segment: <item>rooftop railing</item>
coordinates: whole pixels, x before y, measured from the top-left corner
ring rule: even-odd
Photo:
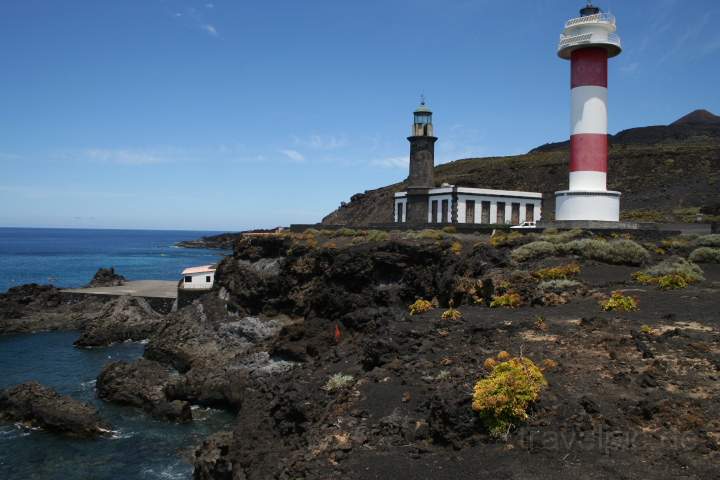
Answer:
[[[578,35],[570,36],[561,35],[558,49],[562,49],[568,46],[583,43],[599,43],[619,45],[621,44],[621,38],[616,34],[612,33],[607,35],[607,40],[596,34],[594,39],[594,33],[587,33]]]
[[[609,23],[615,26],[616,22],[615,16],[609,13],[599,13],[597,14],[574,18],[567,21],[564,28],[568,28],[580,25],[592,23]]]

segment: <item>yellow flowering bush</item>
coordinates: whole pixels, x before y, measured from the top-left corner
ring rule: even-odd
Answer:
[[[511,292],[498,296],[494,296],[490,306],[492,308],[504,307],[509,308],[516,308],[520,306],[522,302],[521,296],[518,293]]]
[[[488,377],[480,380],[474,385],[472,408],[479,413],[485,425],[493,436],[501,437],[507,434],[512,427],[528,418],[527,411],[531,403],[535,402],[539,399],[541,391],[547,386],[547,382],[542,372],[530,359],[522,357],[516,357],[494,366]]]
[[[540,269],[532,273],[532,276],[540,280],[551,280],[568,279],[579,274],[581,272],[581,268],[579,264],[574,262],[572,263],[555,267]]]
[[[639,310],[638,301],[635,297],[624,295],[622,292],[616,291],[611,293],[611,297],[603,302],[601,302],[601,306],[604,311],[621,311],[626,312]]]
[[[422,299],[417,299],[413,304],[409,306],[409,311],[410,315],[413,315],[425,313],[433,309],[433,304],[429,301]]]

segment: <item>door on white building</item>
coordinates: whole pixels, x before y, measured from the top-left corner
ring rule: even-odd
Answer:
[[[511,223],[514,225],[519,225],[520,223],[520,203],[512,203],[511,206]]]
[[[534,209],[535,205],[528,203],[530,204],[526,204],[526,216],[525,221],[528,222],[532,222],[535,220]]]
[[[473,200],[467,200],[466,202],[465,219],[465,223],[470,224],[474,224],[475,222],[475,201]]]
[[[442,200],[441,209],[442,207],[442,223],[449,223],[448,216],[449,205],[449,201],[447,200]]]
[[[485,224],[489,224],[491,223],[490,216],[490,212],[491,202],[489,201],[482,201],[481,206],[482,211],[481,212],[481,223]]]
[[[506,205],[505,202],[497,202],[497,207],[496,224],[505,224],[505,209]]]

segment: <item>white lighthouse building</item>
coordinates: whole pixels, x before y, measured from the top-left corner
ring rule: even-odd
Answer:
[[[622,52],[621,40],[616,33],[616,18],[589,3],[580,12],[580,16],[567,21],[558,46],[558,57],[571,61],[571,132],[569,190],[556,192],[556,221],[575,220],[619,221],[621,192],[607,191],[608,148],[608,59],[618,55]]]

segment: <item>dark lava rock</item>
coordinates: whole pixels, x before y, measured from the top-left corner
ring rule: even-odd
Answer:
[[[168,399],[165,393],[165,387],[170,383],[177,380],[178,374],[171,369],[156,362],[141,359],[131,363],[123,362],[115,362],[106,366],[97,379],[96,387],[98,395],[102,400],[139,407],[157,418],[180,422],[187,422],[193,420],[189,402]]]
[[[582,406],[586,413],[591,414],[595,414],[600,413],[600,409],[597,402],[591,398],[587,396],[582,396],[579,401],[580,405]]]
[[[0,294],[0,334],[60,330],[80,330],[85,323],[96,318],[101,310],[107,299],[97,296],[86,296],[74,298],[65,298],[59,289],[51,285],[29,284],[11,288],[5,293]]]
[[[398,320],[397,308],[404,309],[418,298],[438,298],[441,304],[447,304],[456,294],[457,277],[481,277],[488,269],[489,264],[503,261],[493,249],[477,247],[463,255],[453,255],[448,242],[430,243],[419,243],[392,241],[359,244],[340,249],[311,249],[301,246],[295,246],[286,238],[248,237],[238,241],[234,256],[226,258],[218,267],[217,280],[223,296],[235,310],[248,314],[275,313],[339,320],[347,327],[356,330],[374,329],[379,319],[388,321]],[[271,269],[254,267],[262,261],[262,254],[278,260]]]
[[[127,279],[123,276],[115,273],[114,268],[100,268],[95,274],[93,278],[87,287],[105,287],[120,286],[124,284]]]
[[[187,248],[216,249],[232,249],[234,243],[241,234],[239,233],[224,233],[219,235],[205,236],[199,239],[193,240],[182,241],[177,244],[178,247]]]
[[[50,309],[58,307],[61,303],[60,291],[56,287],[49,285],[29,284],[11,288],[5,293],[0,295],[0,320],[15,319],[21,318],[24,314],[31,310]]]
[[[81,347],[87,347],[106,346],[116,342],[129,341],[138,341],[146,339],[153,335],[161,325],[163,316],[153,310],[146,300],[140,297],[123,296],[104,305],[98,315],[93,320],[89,321],[83,326],[81,336],[76,340],[75,345]]]
[[[194,471],[193,476],[194,480],[233,480],[233,466],[231,460],[228,455],[232,441],[233,432],[219,432],[206,439],[198,449],[194,452]]]
[[[19,422],[51,431],[77,437],[92,438],[109,434],[112,427],[99,416],[97,410],[93,407],[67,396],[63,396],[52,389],[35,382],[27,382],[0,392],[0,420]]]

